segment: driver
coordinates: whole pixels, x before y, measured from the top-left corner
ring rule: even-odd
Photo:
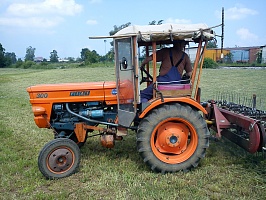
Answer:
[[[161,64],[159,72],[159,76],[157,76],[157,81],[160,82],[165,82],[180,81],[184,70],[186,72],[183,76],[190,77],[192,73],[192,68],[190,60],[188,56],[184,51],[184,48],[186,44],[185,40],[177,40],[179,41],[174,41],[173,46],[174,47],[169,48],[165,48],[161,49],[156,52],[156,60],[157,62],[161,61]],[[141,91],[141,102],[146,102],[151,99],[152,99],[153,95],[153,84],[151,84],[145,89]],[[144,61],[142,62],[141,67],[142,67],[150,61],[151,61],[153,55],[149,55],[151,56],[146,57]]]

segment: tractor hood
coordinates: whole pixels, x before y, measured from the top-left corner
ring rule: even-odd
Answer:
[[[90,82],[86,83],[76,83],[54,84],[45,84],[28,87],[27,90],[30,96],[30,103],[45,103],[52,102],[54,103],[73,102],[100,101],[109,101],[109,103],[117,101],[116,90],[116,82]]]
[[[94,89],[102,89],[104,86],[104,82],[92,82],[88,83],[72,83],[54,84],[42,84],[29,87],[27,89],[28,92],[42,92],[65,91],[77,90],[77,89],[81,90]]]

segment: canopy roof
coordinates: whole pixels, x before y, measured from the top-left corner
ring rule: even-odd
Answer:
[[[91,39],[104,38],[121,38],[131,36],[136,36],[138,37],[138,41],[149,42],[153,41],[180,40],[195,40],[203,36],[204,38],[208,40],[214,38],[214,34],[212,32],[211,28],[210,28],[205,24],[173,24],[167,23],[169,24],[153,25],[147,25],[141,26],[137,25],[129,26],[119,31],[114,35],[112,36],[108,36],[90,37]]]

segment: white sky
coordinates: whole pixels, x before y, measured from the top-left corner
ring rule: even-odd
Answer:
[[[90,36],[96,36],[109,35],[109,31],[113,30],[114,25],[118,26],[130,22],[134,25],[145,25],[154,20],[164,20],[163,23],[205,23],[209,26],[214,26],[221,23],[221,11],[223,6],[225,11],[225,32],[224,47],[247,46],[257,46],[266,45],[266,26],[264,25],[266,20],[266,0],[215,0],[193,1],[169,0],[165,1],[159,0],[133,0],[129,1],[125,0],[0,0],[0,42],[5,49],[5,52],[14,52],[18,58],[24,59],[26,52],[26,48],[30,46],[36,48],[35,55],[49,58],[51,50],[57,50],[59,57],[80,57],[81,48],[88,48],[91,50],[96,50],[100,55],[104,55],[110,48],[110,39],[105,44],[104,40],[91,40],[87,38]],[[221,34],[221,28],[216,28],[216,33]]]

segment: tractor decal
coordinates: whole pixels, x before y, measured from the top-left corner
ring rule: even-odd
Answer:
[[[75,92],[70,92],[70,96],[89,96],[90,95],[90,91],[73,91]]]

